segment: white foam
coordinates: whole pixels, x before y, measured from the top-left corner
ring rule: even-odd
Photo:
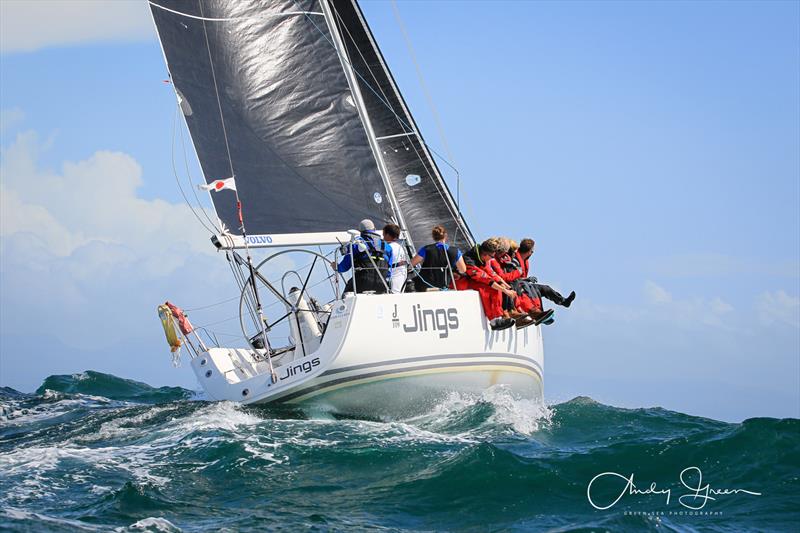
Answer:
[[[63,446],[35,446],[16,449],[10,452],[0,454],[0,469],[7,478],[17,476],[21,481],[0,498],[1,502],[16,501],[25,501],[54,495],[54,491],[84,482],[87,478],[73,468],[68,469],[70,473],[55,479],[47,474],[57,468],[61,463],[71,461],[89,465],[96,470],[121,470],[129,474],[138,481],[163,486],[169,482],[168,478],[152,473],[149,467],[153,462],[153,448],[149,445],[117,447],[90,448],[70,444]]]
[[[38,513],[31,512],[11,507],[7,507],[2,511],[3,515],[9,518],[17,520],[36,520],[60,525],[61,526],[67,526],[88,531],[102,531],[107,529],[101,526],[97,526],[78,521],[52,517]]]
[[[498,385],[485,390],[481,395],[468,395],[452,392],[428,413],[407,421],[415,425],[432,428],[440,428],[454,421],[456,417],[482,403],[492,404],[493,413],[477,427],[470,428],[455,436],[470,440],[483,436],[499,429],[510,428],[515,432],[525,435],[531,435],[550,422],[552,415],[552,410],[542,403],[529,399],[521,399],[514,396],[506,386]]]
[[[182,530],[164,518],[158,517],[149,517],[138,521],[126,528],[125,529],[119,528],[114,531],[121,531],[119,532],[130,531],[151,531],[167,533],[176,533],[182,531]]]
[[[553,412],[546,404],[530,399],[520,399],[513,397],[509,390],[498,385],[483,392],[482,400],[491,403],[496,410],[489,420],[499,424],[511,426],[517,432],[528,436],[539,430],[542,426],[551,423]]]
[[[47,390],[43,397],[52,401],[44,403],[28,406],[26,400],[12,400],[0,403],[0,420],[11,426],[22,426],[59,417],[80,407],[92,408],[98,404],[106,405],[111,402],[107,398],[79,395],[74,398],[67,398],[61,393]]]
[[[124,416],[124,413],[120,412],[113,419],[103,423],[96,433],[82,436],[77,439],[80,442],[90,442],[123,438],[129,436],[135,436],[137,437],[141,435],[141,426],[146,422],[152,419],[163,412],[177,409],[172,405],[168,405],[163,407],[149,407],[140,414],[133,416]]]

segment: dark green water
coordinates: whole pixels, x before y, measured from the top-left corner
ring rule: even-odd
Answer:
[[[411,420],[385,422],[320,419],[301,411],[284,408],[260,408],[194,401],[192,392],[178,388],[156,388],[109,375],[91,372],[73,376],[51,376],[33,396],[0,389],[0,530],[19,531],[250,531],[403,530],[506,531],[800,531],[800,420],[759,418],[731,424],[659,409],[619,409],[583,397],[546,408],[513,399],[503,390],[488,391],[482,398],[451,397],[426,416]],[[668,504],[663,494],[626,494],[609,510],[596,510],[587,500],[587,486],[594,477],[606,471],[634,477],[637,489],[672,490]],[[711,489],[745,489],[762,495],[739,493],[712,496],[699,511],[691,511],[677,500],[693,491],[681,484],[680,473],[689,466],[701,468],[703,479],[699,486],[695,470],[684,473],[690,487],[710,485]],[[592,497],[598,507],[610,504],[624,489],[627,481],[605,475],[593,484]],[[689,506],[700,507],[702,498],[682,499]]]

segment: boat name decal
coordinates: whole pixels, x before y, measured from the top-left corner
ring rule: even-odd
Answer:
[[[455,330],[459,328],[458,312],[456,308],[451,308],[421,309],[421,304],[417,304],[412,307],[411,312],[414,318],[412,323],[406,323],[402,324],[403,330],[408,333],[434,331],[438,332],[440,338],[447,338],[451,330]],[[392,317],[393,328],[399,328],[401,324],[398,314],[398,307],[396,303]]]
[[[305,361],[300,364],[293,364],[286,367],[285,371],[285,375],[279,377],[280,380],[283,380],[301,373],[306,373],[310,372],[313,368],[318,366],[322,363],[319,358],[315,358],[310,361]]]

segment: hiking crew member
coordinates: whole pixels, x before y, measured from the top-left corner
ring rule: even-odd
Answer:
[[[332,264],[338,272],[343,273],[354,267],[354,274],[345,286],[344,292],[353,292],[355,278],[355,290],[359,293],[370,291],[380,294],[386,292],[386,285],[385,281],[388,277],[389,265],[394,263],[392,251],[388,244],[381,239],[375,230],[374,223],[368,219],[364,219],[359,224],[360,235],[344,255],[338,265]]]
[[[501,237],[492,239],[497,242],[497,250],[493,258],[489,261],[489,265],[498,277],[499,277],[513,289],[515,280],[519,279],[523,273],[511,263],[511,258],[509,254],[511,240]],[[515,319],[520,319],[526,316],[529,310],[524,311],[518,310],[519,303],[505,295],[503,297],[503,307],[505,315]]]
[[[517,295],[492,269],[489,263],[496,251],[497,244],[495,240],[491,239],[475,246],[464,255],[464,259],[466,268],[464,274],[457,280],[456,285],[459,290],[475,290],[479,293],[485,314],[490,323],[490,327],[495,330],[505,329],[514,325],[514,320],[503,317],[502,299],[503,293],[513,300]]]
[[[522,272],[526,282],[533,286],[530,288],[540,296],[546,298],[557,304],[569,308],[576,295],[574,290],[565,298],[550,286],[538,283],[538,280],[529,274],[529,260],[533,253],[535,245],[535,243],[531,238],[526,238],[521,241],[518,249],[515,255],[516,260],[520,264]]]
[[[438,289],[453,288],[453,279],[455,275],[463,273],[466,267],[460,250],[447,244],[447,232],[443,225],[437,225],[432,228],[432,237],[435,242],[419,249],[411,262],[412,267],[422,265],[415,281],[416,290],[422,292],[431,289]]]
[[[405,286],[408,274],[407,268],[409,263],[407,259],[406,249],[396,240],[400,238],[401,228],[394,224],[387,224],[383,229],[383,238],[390,248],[392,253],[391,255],[393,262],[389,264],[389,277],[388,279],[390,292],[395,293],[402,293]]]

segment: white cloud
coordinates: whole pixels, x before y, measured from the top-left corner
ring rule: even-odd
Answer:
[[[37,335],[30,328],[43,331],[71,347],[108,346],[131,335],[140,337],[154,306],[168,297],[177,298],[183,305],[230,297],[232,288],[225,261],[216,253],[208,240],[209,235],[199,224],[186,205],[139,198],[137,192],[142,183],[142,169],[132,157],[124,153],[99,151],[82,161],[64,162],[58,171],[40,168],[39,155],[44,146],[33,131],[18,134],[12,145],[3,149],[0,164],[0,265],[3,297],[2,334]],[[209,284],[210,278],[219,278],[220,282]]]
[[[639,328],[646,324],[659,324],[664,327],[676,327],[686,331],[707,331],[711,328],[729,331],[741,325],[741,317],[736,314],[733,306],[721,298],[684,297],[676,298],[668,290],[652,281],[646,281],[643,286],[644,305],[628,305],[612,303],[599,304],[584,300],[579,301],[570,312],[579,314],[583,320],[602,321],[612,321],[616,323],[625,323],[632,327]]]
[[[734,307],[721,299],[717,297],[717,298],[712,299],[709,305],[711,312],[717,315],[721,315],[729,313],[734,311]]]
[[[777,323],[800,328],[800,298],[789,295],[782,290],[772,292],[765,292],[759,295],[757,299],[757,310],[759,318],[763,324],[770,325]]]
[[[1,0],[0,5],[0,53],[27,52],[53,46],[81,44],[104,41],[140,41],[153,38],[154,32],[146,1],[130,0],[101,1],[96,0]]]
[[[69,256],[82,246],[95,241],[123,246],[133,251],[140,257],[156,256],[163,260],[164,268],[169,269],[169,252],[176,242],[184,243],[190,252],[211,253],[205,233],[185,205],[173,205],[161,200],[143,200],[137,196],[137,189],[142,185],[141,168],[135,160],[124,153],[100,151],[80,162],[65,162],[58,173],[38,168],[37,159],[42,146],[34,132],[25,132],[18,135],[14,143],[3,151],[3,159],[0,165],[2,208],[0,215],[0,236],[27,233],[35,235],[48,250],[60,257]]]
[[[644,287],[644,294],[648,302],[655,304],[660,304],[672,302],[672,297],[670,293],[652,281],[646,281]]]

